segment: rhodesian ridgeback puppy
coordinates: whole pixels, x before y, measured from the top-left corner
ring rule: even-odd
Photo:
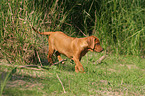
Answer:
[[[49,50],[47,60],[48,58],[48,62],[52,64],[53,63],[52,58],[53,53],[56,51],[56,55],[59,61],[63,60],[62,59],[60,55],[61,54],[62,54],[73,60],[74,60],[75,64],[76,64],[75,67],[75,71],[78,72],[84,72],[84,69],[81,63],[80,62],[81,58],[89,51],[92,51],[99,52],[103,51],[103,49],[100,45],[100,42],[98,38],[94,36],[92,36],[81,38],[75,38],[68,36],[62,32],[58,31],[54,32],[39,32],[33,27],[32,27],[34,31],[40,34],[45,35],[49,35],[48,41],[49,45]]]

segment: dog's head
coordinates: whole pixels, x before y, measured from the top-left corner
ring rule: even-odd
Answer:
[[[100,42],[98,38],[94,36],[89,36],[87,39],[88,46],[89,50],[97,52],[99,52],[103,51],[103,49],[100,45]]]

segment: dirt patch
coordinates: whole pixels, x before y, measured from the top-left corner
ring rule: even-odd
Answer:
[[[123,96],[125,94],[122,92],[118,92],[106,91],[102,91],[102,93],[101,91],[102,95],[111,96]]]
[[[29,84],[31,83],[21,80],[17,80],[13,81],[9,81],[7,84],[7,87],[11,87],[24,86],[25,84]]]
[[[117,71],[114,69],[108,69],[108,71],[115,72]]]
[[[102,90],[97,90],[91,89],[93,90],[89,90],[92,91],[96,92],[96,96],[124,96],[124,93],[122,92],[116,91],[112,92],[114,91],[104,90],[106,89]],[[93,96],[95,95],[91,95],[89,96]],[[127,96],[127,93],[126,94]]]
[[[8,81],[7,85],[5,86],[8,87],[20,87],[24,89],[26,88],[30,88],[31,89],[36,87],[41,88],[43,88],[43,84],[41,83],[32,83],[27,81],[21,80],[17,80],[13,81]]]
[[[139,68],[135,65],[125,65],[129,68],[127,69],[137,69]]]
[[[140,69],[135,65],[126,65],[120,64],[121,67],[127,66],[128,69]]]

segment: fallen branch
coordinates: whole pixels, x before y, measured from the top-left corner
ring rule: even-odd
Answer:
[[[36,50],[37,56],[41,65],[42,67],[42,65],[38,52]]]
[[[96,64],[100,64],[107,56],[108,55],[103,55],[103,56],[99,58],[96,62],[98,63]],[[95,62],[94,63],[95,65]]]
[[[0,65],[10,66],[13,67],[22,68],[36,70],[42,70],[45,69],[45,67],[41,65],[42,66],[34,65],[21,65],[23,66],[9,64],[1,64],[0,62]],[[66,61],[66,59],[60,61],[59,62],[53,63],[50,67],[53,65],[59,64],[60,63],[64,61]],[[34,68],[31,67],[36,67]],[[30,67],[32,68],[29,68]],[[38,68],[39,68],[40,69],[38,69]],[[42,69],[42,68],[43,68],[43,69]]]
[[[66,93],[65,89],[64,88],[63,84],[60,79],[57,73],[56,75],[57,77],[62,86],[64,93]]]
[[[64,59],[60,61],[52,64],[51,66],[54,65],[58,64],[64,61],[68,61],[65,59]]]
[[[5,64],[1,64],[0,62],[0,65],[8,66],[13,67],[22,68],[34,70],[44,70],[42,69],[36,69],[41,67],[40,65],[40,67],[36,65],[29,65],[21,66],[17,65]],[[27,68],[29,67],[38,67],[36,68]]]
[[[105,55],[103,56],[97,60],[97,64],[101,63],[107,56]]]

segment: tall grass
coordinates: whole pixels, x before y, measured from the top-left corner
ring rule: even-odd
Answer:
[[[145,16],[144,18],[145,12],[145,8],[143,4],[145,2],[141,0],[125,1],[127,0],[113,0],[109,1],[105,0],[107,1],[102,1],[102,5],[100,8],[99,12],[96,12],[95,21],[95,25],[94,27],[96,31],[94,32],[97,32],[96,35],[99,35],[100,39],[101,37],[106,46],[110,46],[114,51],[115,52],[119,54],[131,54],[138,55],[141,53],[145,53],[144,47],[145,49],[145,47],[143,43],[145,40]]]
[[[10,63],[15,62],[19,62],[24,63],[22,62],[30,63],[35,61],[36,63],[40,62],[37,59],[37,55],[42,55],[39,57],[46,57],[47,51],[48,50],[47,43],[47,38],[34,33],[31,28],[31,26],[35,26],[39,31],[54,31],[59,30],[65,32],[67,35],[81,37],[85,35],[94,35],[101,39],[102,45],[107,51],[111,53],[111,52],[119,54],[130,55],[130,54],[135,55],[145,55],[145,47],[144,43],[145,39],[145,32],[144,28],[145,22],[145,11],[144,0],[132,0],[134,1],[126,0],[90,0],[92,1],[86,0],[79,0],[75,1],[71,0],[34,0],[30,1],[26,0],[1,0],[0,2],[1,6],[0,11],[1,20],[0,25],[0,44],[2,56],[0,57],[6,58]]]
[[[2,96],[2,94],[6,85],[6,83],[10,80],[12,76],[16,71],[17,68],[13,68],[10,72],[4,72],[1,74],[0,75],[0,96]]]
[[[54,2],[47,0],[46,2],[36,1],[29,1],[31,2],[24,0],[16,0],[10,1],[2,0],[1,3],[1,8],[0,13],[1,11],[2,23],[1,21],[2,28],[0,29],[1,35],[0,34],[1,42],[0,41],[1,48],[1,52],[10,63],[15,61],[23,63],[23,61],[30,63],[36,61],[37,61],[37,56],[38,54],[43,56],[47,54],[47,38],[44,36],[41,37],[40,35],[34,33],[34,31],[32,31],[31,27],[34,26],[40,31],[45,31],[45,28],[48,32],[49,30],[53,31],[57,30],[61,30],[62,26],[62,23],[64,23],[67,16],[67,13],[63,13],[64,8],[60,6],[58,6],[58,0],[52,1]],[[47,9],[47,7],[51,7]],[[46,52],[45,53],[45,54],[42,53]]]

